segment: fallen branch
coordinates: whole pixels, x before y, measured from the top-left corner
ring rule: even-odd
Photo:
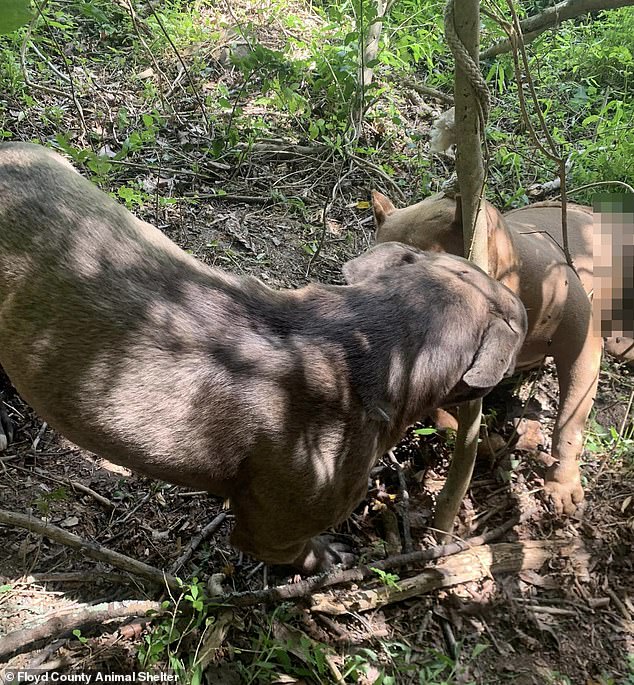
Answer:
[[[524,43],[529,43],[548,29],[557,26],[562,22],[594,11],[613,9],[634,4],[634,0],[565,0],[545,9],[539,14],[526,18],[520,22],[520,26]],[[510,40],[505,39],[495,43],[480,53],[480,60],[488,59],[513,50],[513,46]]]
[[[78,629],[90,623],[99,623],[108,620],[133,616],[144,616],[150,611],[162,613],[163,609],[160,602],[144,601],[123,601],[90,605],[80,605],[69,613],[68,609],[52,614],[43,622],[35,626],[11,632],[3,637],[0,646],[0,658],[7,658],[17,651],[23,651],[25,647],[37,641],[59,636],[69,631]]]
[[[70,486],[74,489],[93,498],[97,502],[107,509],[114,509],[115,505],[109,500],[105,497],[88,487],[78,482],[69,480],[68,482]]]
[[[349,153],[349,157],[356,162],[356,163],[369,169],[382,178],[393,190],[400,200],[405,201],[405,196],[403,192],[396,182],[377,165],[373,163],[369,160],[351,153]]]
[[[407,489],[407,485],[405,475],[402,466],[395,457],[393,450],[388,451],[389,458],[397,474],[399,483],[399,498],[396,507],[401,519],[403,527],[403,532],[404,548],[406,553],[412,552],[413,546],[410,527],[409,508],[409,493]]]
[[[411,89],[422,95],[426,95],[447,105],[453,106],[454,102],[454,98],[450,95],[436,89],[417,82],[412,79],[404,79],[402,83],[406,87]]]
[[[553,556],[568,557],[579,563],[583,568],[587,567],[588,556],[581,541],[531,541],[512,543],[500,543],[469,550],[443,560],[435,567],[424,571],[418,575],[398,582],[397,588],[385,586],[368,590],[347,591],[336,594],[331,592],[314,594],[311,598],[311,611],[333,615],[346,614],[350,612],[361,612],[398,602],[435,590],[481,579],[492,574],[513,573],[522,571],[539,569],[545,562],[552,560]]]
[[[110,510],[114,509],[115,505],[108,499],[87,486],[75,481],[68,479],[55,477],[36,467],[27,468],[12,464],[10,468],[30,474],[34,473],[38,476],[56,483],[69,486],[74,490],[81,492],[91,497],[101,505]]]
[[[334,204],[336,196],[344,179],[352,173],[352,168],[342,174],[343,168],[346,161],[344,158],[341,163],[337,179],[331,190],[330,197],[327,199],[322,212],[322,228],[318,242],[316,247],[309,259],[306,271],[306,279],[310,274],[313,265],[320,255],[325,242],[328,226],[328,215],[333,204]]]
[[[85,555],[93,559],[104,562],[155,583],[162,585],[166,584],[170,587],[177,590],[181,587],[176,578],[156,568],[122,554],[110,550],[94,542],[86,541],[76,535],[51,524],[46,523],[32,516],[0,509],[0,525],[6,525],[25,529],[48,538],[65,546],[82,551]]]
[[[227,202],[231,202],[256,205],[257,204],[266,205],[274,203],[278,200],[271,196],[255,196],[239,195],[212,193],[185,193],[183,197],[198,200],[209,199]]]
[[[309,146],[281,140],[282,141],[274,141],[260,142],[250,145],[238,144],[237,149],[243,151],[247,151],[251,154],[263,154],[279,161],[286,160],[292,160],[298,158],[321,159],[330,152],[327,146],[323,145],[317,145]]]
[[[35,584],[56,583],[86,583],[86,571],[77,571],[75,572],[43,573],[35,573],[16,579],[0,575],[0,584],[9,584],[13,586],[26,586]],[[121,584],[133,581],[129,576],[112,572],[100,572],[93,569],[90,574],[91,581],[102,580],[106,580],[111,583]]]
[[[421,551],[398,555],[349,569],[336,569],[326,574],[306,579],[297,583],[282,585],[259,591],[227,594],[213,599],[219,603],[241,607],[264,603],[273,603],[294,600],[306,597],[316,590],[344,583],[358,582],[370,577],[376,577],[375,569],[382,571],[391,570],[414,564],[418,564],[458,553],[468,549],[486,544],[502,536],[518,523],[519,519],[515,518],[483,534],[464,541],[460,540],[444,545],[440,545]]]

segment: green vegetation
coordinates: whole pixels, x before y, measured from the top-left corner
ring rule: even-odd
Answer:
[[[217,606],[205,596],[203,588],[196,578],[191,585],[185,585],[186,595],[174,604],[165,601],[165,614],[157,620],[153,631],[145,636],[145,642],[138,652],[142,668],[166,662],[179,677],[179,682],[191,685],[200,684],[204,668],[210,668],[214,672],[217,654],[222,651],[213,634],[219,623],[224,620],[230,633],[232,658],[228,670],[220,671],[226,679],[232,674],[248,685],[302,680],[320,685],[329,685],[338,676],[346,683],[373,683],[377,685],[397,685],[402,682],[417,685],[448,685],[473,682],[464,679],[467,669],[488,646],[479,642],[462,658],[452,659],[432,648],[418,649],[403,641],[377,639],[373,648],[348,646],[343,653],[308,636],[301,627],[300,612],[293,608],[282,605],[267,615],[258,612],[252,613],[249,637],[239,637],[244,625],[233,617],[228,620],[216,617],[230,611]]]
[[[210,153],[218,160],[242,154],[260,139],[287,137],[296,141],[324,145],[336,155],[356,154],[393,175],[396,164],[410,166],[421,194],[426,192],[434,173],[429,157],[418,150],[425,135],[420,124],[414,125],[401,81],[412,76],[448,93],[452,85],[452,63],[442,33],[442,2],[404,0],[394,3],[384,23],[378,58],[366,66],[375,68],[375,79],[361,91],[358,67],[368,29],[376,19],[376,4],[368,0],[355,0],[314,6],[311,25],[307,27],[302,7],[279,1],[248,15],[238,8],[229,18],[211,3],[167,1],[154,11],[141,7],[133,19],[119,4],[105,0],[73,0],[69,2],[50,2],[33,26],[25,53],[25,71],[21,70],[19,52],[27,31],[25,27],[4,38],[0,48],[3,90],[11,100],[0,105],[0,125],[3,137],[12,137],[13,108],[18,106],[23,124],[37,116],[41,137],[56,139],[56,144],[101,179],[116,172],[112,164],[155,148],[160,137],[174,125],[174,104],[166,95],[174,69],[181,70],[179,83],[205,130]],[[570,165],[570,186],[611,179],[634,183],[634,105],[630,96],[634,64],[634,12],[628,7],[564,23],[555,31],[547,32],[529,46],[531,73],[548,127]],[[536,152],[523,126],[517,100],[517,85],[511,58],[507,54],[482,63],[495,101],[489,125],[490,194],[508,206],[525,203],[530,185],[555,178],[555,165]],[[116,73],[127,75],[122,85],[134,104],[106,111],[107,98],[98,98],[93,118],[107,126],[120,145],[113,153],[99,149],[105,132],[92,125],[87,132],[89,147],[63,130],[74,102],[40,105],[51,88],[74,94],[75,103],[92,91],[95,81]],[[213,63],[227,64],[243,76],[239,89],[213,77]],[[262,24],[272,17],[278,31],[272,40],[262,41]],[[501,32],[486,18],[482,40],[490,43]],[[130,192],[122,198],[131,206],[144,202],[143,196]],[[357,112],[364,111],[364,126],[359,126]]]
[[[382,584],[389,589],[400,590],[398,583],[399,577],[398,575],[387,572],[380,569],[371,567],[371,570],[375,572]]]
[[[188,584],[183,584],[183,592],[173,605],[168,601],[163,602],[163,607],[167,612],[165,616],[160,618],[152,631],[145,635],[144,642],[139,648],[138,655],[140,666],[144,669],[148,670],[157,665],[169,667],[179,678],[179,682],[195,685],[200,683],[203,670],[203,661],[199,653],[207,632],[215,623],[214,615],[208,613],[204,586],[196,577]]]

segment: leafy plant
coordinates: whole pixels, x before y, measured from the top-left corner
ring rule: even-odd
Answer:
[[[32,17],[29,0],[4,0],[2,8],[0,11],[0,34],[7,34],[12,32],[29,22]]]
[[[198,651],[205,632],[215,622],[215,617],[208,613],[209,603],[207,599],[204,584],[194,577],[190,583],[183,583],[183,594],[179,597],[174,606],[168,601],[163,602],[163,609],[171,609],[170,613],[161,618],[158,622],[144,638],[137,655],[142,668],[148,668],[157,664],[166,665],[177,675],[179,682],[189,685],[197,685],[201,683],[203,669],[198,657]]]
[[[328,646],[310,639],[288,626],[289,619],[283,606],[277,608],[268,620],[266,628],[258,627],[256,636],[252,643],[252,651],[242,650],[238,665],[244,684],[276,682],[279,673],[283,673],[284,678],[302,679],[322,685],[327,685],[331,682],[331,674],[328,664],[328,656],[332,651]],[[274,633],[276,627],[286,638],[276,637]]]
[[[77,629],[76,629],[72,631],[72,633],[77,639],[80,643],[84,644],[88,641],[86,637],[82,636],[81,630]]]
[[[122,186],[117,189],[117,194],[119,198],[123,199],[128,209],[132,209],[135,207],[139,207],[143,205],[146,198],[146,194],[137,189],[127,186]]]
[[[423,427],[425,428],[420,428],[413,431],[415,435],[422,436],[426,436],[437,435],[439,431],[435,428],[431,427]]]
[[[51,491],[40,494],[35,500],[35,505],[40,513],[45,516],[49,514],[51,510],[51,503],[60,502],[67,500],[69,496],[65,487],[61,486]]]
[[[634,457],[634,424],[630,423],[624,430],[622,436],[616,427],[612,426],[606,429],[598,423],[592,418],[586,432],[586,439],[585,448],[592,453],[600,456],[611,455],[616,459],[620,459],[624,457]]]
[[[358,649],[347,658],[345,670],[342,675],[346,678],[351,678],[353,682],[366,682],[371,673],[372,682],[384,685],[399,685],[404,682],[421,685],[454,685],[460,684],[474,685],[474,681],[467,680],[465,676],[469,666],[488,646],[483,644],[477,644],[465,658],[454,660],[439,651],[431,649],[423,652],[413,650],[409,644],[398,641],[381,642],[381,651],[367,648]]]
[[[396,590],[401,590],[398,584],[399,576],[395,574],[390,573],[374,567],[370,567],[372,571],[376,573],[380,581],[387,587]]]

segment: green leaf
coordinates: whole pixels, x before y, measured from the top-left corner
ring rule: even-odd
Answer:
[[[480,654],[488,648],[488,645],[480,643],[479,643],[474,646],[471,657],[474,659]]]
[[[437,432],[438,432],[436,428],[422,428],[414,430],[414,434],[424,436],[437,434]]]
[[[200,666],[196,667],[191,675],[190,685],[200,685],[201,683],[202,670]]]
[[[11,33],[22,26],[26,24],[31,20],[32,16],[30,8],[30,0],[3,0],[3,6],[0,10],[0,34],[6,34]]]
[[[83,644],[84,644],[88,641],[87,638],[83,637],[80,630],[76,629],[72,631],[72,634]]]

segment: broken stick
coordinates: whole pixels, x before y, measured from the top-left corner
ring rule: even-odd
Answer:
[[[366,611],[404,600],[435,590],[477,580],[495,574],[517,572],[540,567],[555,556],[569,557],[586,570],[588,557],[581,540],[569,541],[529,541],[513,543],[500,543],[471,549],[442,560],[436,567],[424,570],[421,574],[398,582],[397,587],[383,586],[376,589],[321,593],[316,593],[311,598],[311,611],[335,615]]]
[[[180,589],[181,585],[175,577],[153,567],[117,552],[110,550],[96,543],[84,540],[78,536],[54,525],[44,522],[33,516],[0,509],[0,525],[6,525],[25,529],[82,552],[87,556],[98,561],[103,561],[113,566],[158,584],[165,584],[174,589]]]
[[[14,631],[4,636],[0,645],[0,659],[5,659],[35,642],[65,633],[80,628],[88,623],[102,622],[107,620],[132,616],[144,616],[150,611],[162,613],[163,609],[160,602],[144,601],[123,601],[91,605],[80,605],[70,612],[66,609],[61,612],[56,612],[51,615],[43,622],[32,627]]]

